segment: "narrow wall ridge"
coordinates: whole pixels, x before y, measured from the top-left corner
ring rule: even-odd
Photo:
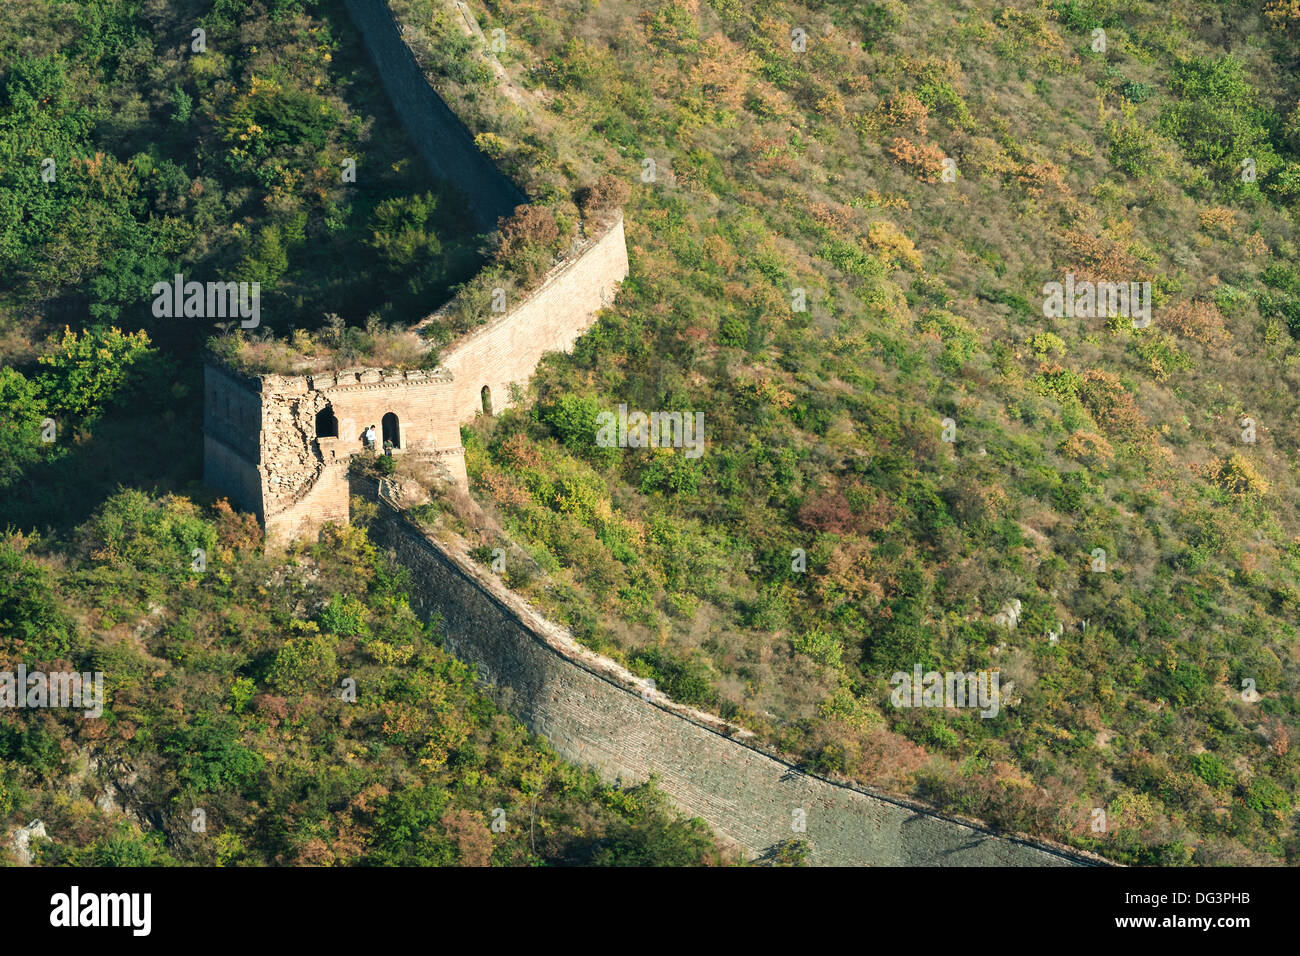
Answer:
[[[516,206],[529,201],[521,189],[509,179],[476,146],[472,134],[428,82],[424,72],[402,36],[402,29],[384,0],[344,0],[351,19],[357,25],[394,109],[415,145],[436,177],[451,181],[466,195],[481,231],[495,229],[498,218],[510,215]]]

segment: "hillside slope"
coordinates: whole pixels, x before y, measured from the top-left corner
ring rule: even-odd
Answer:
[[[429,51],[438,86],[510,163],[526,165],[529,111],[584,131],[565,146],[586,162],[556,166],[556,177],[612,173],[632,186],[625,212],[633,270],[615,306],[570,357],[556,357],[536,378],[527,410],[483,422],[467,442],[474,492],[532,557],[506,566],[507,579],[566,620],[592,646],[621,657],[672,695],[742,722],[820,768],[917,795],[944,807],[1139,863],[1290,862],[1296,851],[1297,611],[1300,607],[1300,533],[1294,513],[1300,423],[1294,403],[1300,311],[1296,210],[1300,192],[1300,17],[1283,2],[819,3],[676,0],[646,4],[496,0],[476,9],[527,109],[493,97],[493,74],[435,61],[456,28],[436,0],[399,0],[393,5]],[[998,671],[1004,693],[1000,712],[892,706],[893,675],[921,670]],[[619,409],[704,414],[704,451],[606,447],[599,415]],[[1044,308],[1048,282],[1149,283],[1151,314],[1050,318]],[[499,538],[483,533],[484,559]]]
[[[727,860],[706,827],[672,812],[655,786],[613,787],[566,762],[487,700],[407,603],[409,579],[368,541],[363,519],[285,557],[263,556],[261,529],[201,487],[203,397],[198,348],[213,334],[240,341],[206,316],[161,317],[150,308],[152,284],[181,272],[196,280],[261,282],[264,325],[244,341],[258,356],[284,359],[285,343],[352,362],[360,352],[393,364],[426,358],[407,327],[480,262],[479,243],[453,187],[431,179],[390,109],[341,1],[27,0],[0,9],[0,597],[0,862],[82,866],[451,865],[707,865]],[[95,705],[63,707],[44,690],[84,673]]]

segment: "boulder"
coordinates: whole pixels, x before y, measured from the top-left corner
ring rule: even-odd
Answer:
[[[20,865],[31,865],[34,860],[34,853],[31,846],[31,841],[33,837],[48,839],[48,835],[44,824],[41,820],[36,820],[23,827],[18,828],[12,833],[10,847]]]

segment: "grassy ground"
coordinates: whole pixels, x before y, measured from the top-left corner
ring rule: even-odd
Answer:
[[[476,493],[532,558],[505,574],[569,622],[588,644],[621,657],[679,697],[742,721],[819,767],[916,794],[1003,825],[1054,835],[1133,863],[1290,861],[1296,852],[1297,598],[1300,594],[1294,392],[1300,327],[1296,202],[1300,194],[1297,24],[1283,3],[796,3],[682,0],[635,5],[496,0],[478,9],[485,29],[505,31],[504,61],[536,110],[571,124],[566,148],[625,180],[631,274],[616,305],[569,357],[557,357],[536,377],[528,409],[472,428],[466,457]],[[923,669],[998,670],[1008,692],[997,720],[958,710],[893,708],[892,674]],[[597,416],[622,404],[645,411],[704,411],[706,454],[600,447]],[[1045,318],[1043,286],[1070,273],[1081,280],[1150,282],[1155,320]],[[443,66],[440,81],[450,99],[503,141],[503,163],[526,151],[522,113],[491,99],[490,83]],[[1012,633],[992,620],[1013,599],[1023,607]],[[418,16],[430,48],[437,21]]]
[[[0,6],[0,399],[0,670],[103,672],[108,703],[96,721],[63,709],[5,709],[0,715],[0,824],[6,830],[40,818],[51,839],[33,844],[39,863],[89,865],[687,865],[726,861],[703,824],[677,818],[655,787],[612,788],[561,761],[477,693],[467,670],[444,653],[406,604],[404,578],[354,529],[283,560],[260,555],[261,531],[202,487],[202,347],[217,330],[211,320],[155,318],[150,287],[178,272],[203,281],[259,281],[263,326],[246,337],[255,350],[273,352],[268,333],[303,350],[353,358],[378,344],[392,360],[408,325],[438,305],[482,260],[455,189],[432,181],[394,118],[341,2],[44,1]],[[340,176],[346,159],[357,160],[355,184]]]

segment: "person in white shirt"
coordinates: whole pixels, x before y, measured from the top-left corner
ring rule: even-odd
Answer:
[[[364,439],[367,447],[373,450],[376,446],[376,428],[372,425],[369,426],[364,434]]]

